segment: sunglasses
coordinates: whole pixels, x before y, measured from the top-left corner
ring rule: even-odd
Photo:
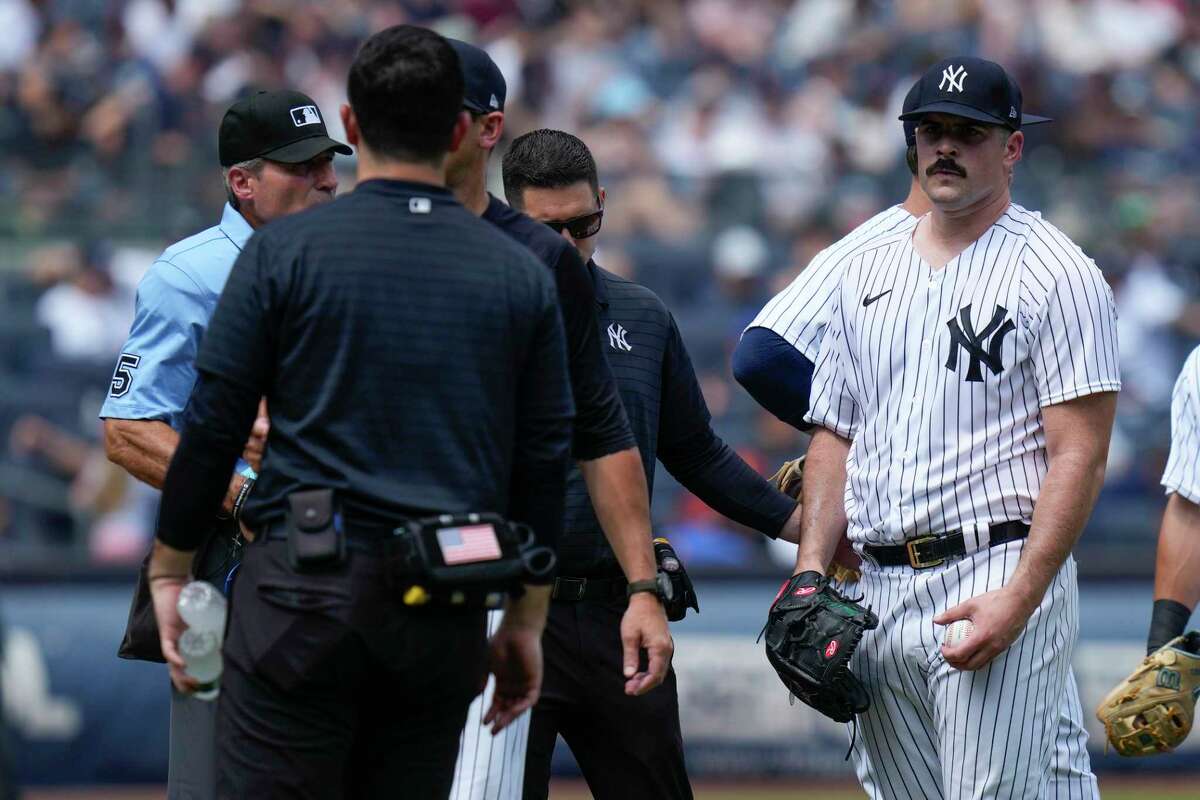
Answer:
[[[564,221],[552,220],[545,221],[544,224],[560,235],[565,228],[573,239],[578,240],[589,238],[597,234],[601,228],[603,213],[603,207],[599,210]]]

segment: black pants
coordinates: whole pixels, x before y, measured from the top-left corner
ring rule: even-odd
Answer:
[[[391,594],[384,582],[382,558],[351,549],[346,565],[329,573],[295,573],[288,564],[285,541],[270,541],[247,546],[234,590],[217,719],[217,795],[223,799],[445,798],[449,794],[460,734],[470,702],[483,684],[486,645],[484,612],[406,608]]]
[[[692,796],[684,762],[675,674],[672,668],[663,684],[640,697],[625,696],[620,624],[625,604],[592,602],[564,603],[553,602],[543,640],[545,671],[541,697],[533,710],[527,750],[524,789],[524,800],[543,800],[548,797],[551,758],[558,733],[570,747],[596,800],[691,800]]]

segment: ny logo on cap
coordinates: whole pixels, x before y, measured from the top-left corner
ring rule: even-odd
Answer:
[[[941,82],[938,87],[940,91],[950,91],[963,92],[963,81],[967,75],[964,66],[949,66],[943,70]]]
[[[306,105],[290,109],[290,113],[295,126],[298,127],[315,124],[321,124],[321,120],[316,106],[312,105]]]

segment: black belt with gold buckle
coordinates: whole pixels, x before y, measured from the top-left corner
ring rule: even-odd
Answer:
[[[863,550],[866,557],[878,566],[908,566],[915,570],[927,569],[942,565],[949,559],[967,555],[964,533],[960,530],[938,535],[929,535],[911,538],[901,545],[864,545]],[[1029,532],[1029,525],[1020,521],[1010,521],[988,525],[986,548],[1025,538]]]

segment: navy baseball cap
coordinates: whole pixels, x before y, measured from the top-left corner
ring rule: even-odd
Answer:
[[[496,111],[503,111],[506,98],[506,82],[499,68],[488,54],[481,48],[460,40],[448,38],[448,42],[456,51],[459,57],[465,84],[463,107],[475,113],[484,114]]]
[[[1027,125],[1049,122],[1051,118],[1022,113],[1022,92],[1014,79],[997,63],[975,57],[953,57],[936,63],[926,71],[913,87],[913,108],[902,113],[899,118],[903,121],[919,121],[925,114],[944,113],[1018,130]]]
[[[219,128],[219,161],[225,167],[256,158],[263,158],[282,163],[302,163],[330,150],[345,155],[354,154],[350,147],[329,137],[320,111],[313,100],[302,92],[283,90],[279,91],[260,91],[236,101],[225,113]]]

